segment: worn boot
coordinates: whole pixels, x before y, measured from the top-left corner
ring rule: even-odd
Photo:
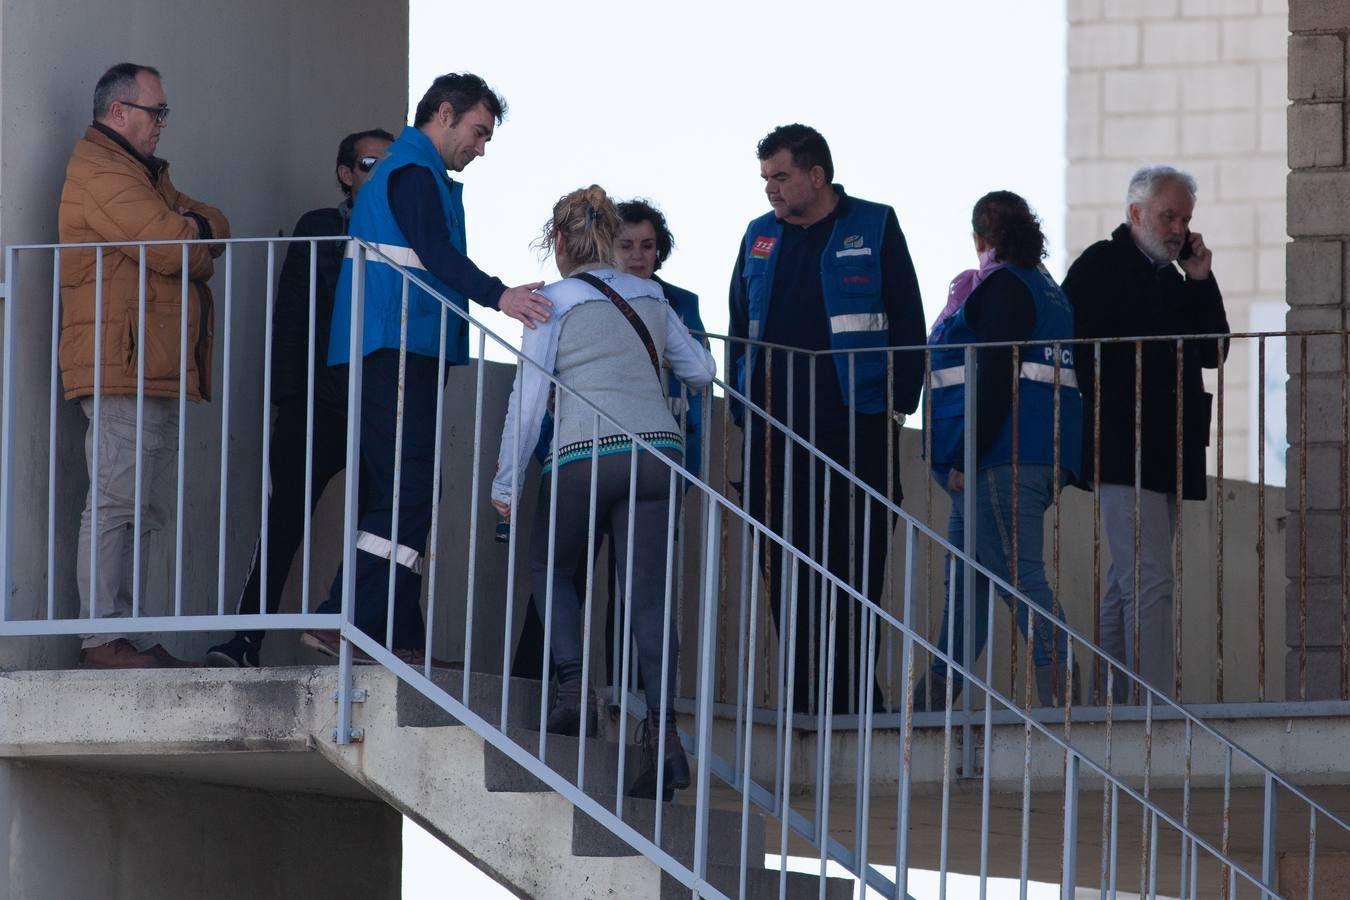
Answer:
[[[639,773],[626,792],[629,797],[645,799],[655,799],[657,786],[658,764],[662,762],[660,758],[660,742],[663,731],[665,736],[664,759],[664,774],[662,778],[662,799],[668,802],[672,800],[676,789],[686,789],[691,783],[689,763],[680,741],[673,712],[668,713],[663,727],[659,719],[659,712],[650,710],[647,717],[639,726],[637,740],[641,762]]]
[[[570,736],[593,737],[598,735],[597,720],[598,699],[593,691],[585,690],[580,677],[560,683],[557,687],[546,725],[547,733]],[[584,727],[582,722],[581,709],[583,693],[587,696]]]

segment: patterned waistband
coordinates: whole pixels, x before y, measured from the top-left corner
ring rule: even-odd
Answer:
[[[638,436],[657,449],[674,449],[683,452],[684,444],[680,435],[666,431],[638,432]],[[558,466],[582,459],[591,459],[593,443],[591,439],[568,444],[558,448]],[[619,453],[631,452],[634,444],[628,435],[621,434],[599,438],[597,455],[602,456]],[[548,473],[553,468],[553,457],[551,453],[544,460],[542,468],[543,473]]]

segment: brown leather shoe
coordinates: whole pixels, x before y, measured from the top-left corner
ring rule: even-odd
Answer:
[[[302,632],[301,643],[306,646],[323,654],[337,659],[340,654],[341,641],[339,632],[335,630],[307,630]],[[352,659],[354,664],[373,664],[374,660],[365,652],[354,646]]]
[[[202,664],[191,661],[177,658],[170,654],[162,644],[156,644],[144,652],[157,660],[158,668],[178,668],[197,667]]]
[[[122,669],[161,668],[162,664],[159,657],[152,651],[157,649],[168,655],[159,644],[150,651],[138,651],[127,639],[119,638],[101,645],[82,649],[80,654],[79,665],[84,668],[99,669]]]
[[[416,669],[424,669],[426,656],[422,649],[394,649],[393,654],[401,661]],[[431,663],[433,668],[437,669],[461,671],[465,668],[462,661],[451,661],[433,657]]]

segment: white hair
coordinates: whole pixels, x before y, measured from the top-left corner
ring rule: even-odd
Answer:
[[[1186,189],[1193,202],[1197,195],[1197,184],[1195,178],[1188,173],[1166,165],[1143,167],[1131,177],[1127,192],[1126,221],[1130,221],[1129,207],[1137,204],[1142,205],[1152,198],[1162,183],[1169,182],[1178,184]]]

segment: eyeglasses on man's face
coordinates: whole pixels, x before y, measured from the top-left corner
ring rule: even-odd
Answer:
[[[381,157],[370,155],[360,157],[357,161],[357,168],[363,173],[369,173]]]
[[[122,105],[141,110],[152,116],[156,124],[164,124],[168,117],[170,112],[170,108],[166,103],[158,106],[148,106],[121,100]]]

